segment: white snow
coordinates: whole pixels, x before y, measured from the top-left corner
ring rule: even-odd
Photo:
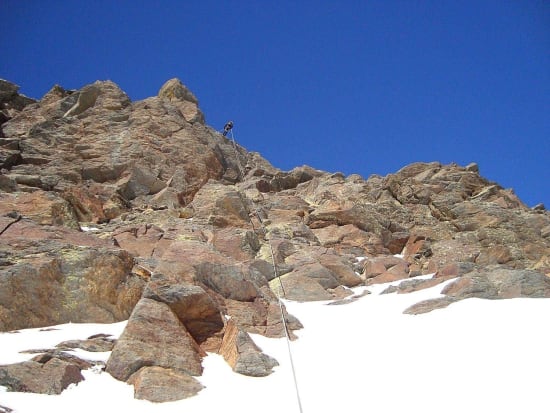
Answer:
[[[300,319],[306,328],[297,332],[299,339],[290,343],[304,413],[335,412],[462,412],[466,411],[509,412],[548,412],[550,407],[546,377],[550,369],[550,330],[547,326],[550,303],[549,299],[464,300],[441,310],[415,316],[401,314],[406,307],[423,299],[437,297],[442,285],[411,294],[379,294],[387,285],[368,287],[374,293],[344,305],[328,305],[324,302],[301,303],[285,301],[288,311]],[[268,354],[276,358],[280,364],[269,377],[251,378],[234,373],[220,355],[210,354],[204,359],[204,374],[198,379],[207,387],[196,396],[182,401],[159,404],[134,399],[132,387],[116,380],[105,372],[83,371],[86,380],[56,396],[0,391],[0,405],[9,407],[20,413],[43,411],[69,412],[126,411],[144,413],[223,410],[230,412],[299,412],[285,339],[271,339],[253,334],[254,341]],[[52,331],[32,329],[0,334],[0,364],[22,361],[33,356],[18,354],[19,350],[50,347],[64,340],[82,338],[98,333],[120,335],[125,323],[108,325],[88,324],[65,324]],[[93,354],[79,350],[80,357],[106,360],[108,353]]]
[[[84,232],[90,232],[99,231],[99,228],[86,226],[81,226],[80,229]]]

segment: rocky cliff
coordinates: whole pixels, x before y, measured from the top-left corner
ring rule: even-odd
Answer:
[[[163,84],[157,96],[133,103],[112,81],[98,81],[79,90],[67,90],[57,85],[38,101],[22,96],[14,84],[0,79],[0,331],[5,331],[70,322],[109,323],[128,319],[127,327],[113,348],[106,370],[116,378],[135,384],[136,397],[157,401],[175,400],[200,392],[201,358],[208,352],[220,352],[237,373],[259,376],[269,374],[276,361],[259,350],[247,333],[278,337],[285,335],[277,295],[294,300],[336,300],[351,294],[350,287],[404,280],[386,293],[405,293],[453,279],[444,289],[444,298],[422,302],[405,311],[416,314],[437,309],[464,298],[550,297],[550,214],[541,206],[529,210],[514,193],[480,176],[477,165],[443,165],[437,162],[412,164],[388,176],[346,176],[302,166],[287,172],[277,169],[257,153],[249,152],[206,125],[196,97],[176,78]],[[0,384],[19,391],[57,392],[81,378],[77,368],[85,368],[57,349],[24,364],[0,367]],[[57,379],[30,386],[27,380],[45,372],[47,367]],[[290,334],[302,325],[283,309]],[[421,274],[434,274],[430,279],[414,279]]]

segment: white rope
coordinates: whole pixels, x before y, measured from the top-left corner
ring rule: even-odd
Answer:
[[[296,372],[290,343],[291,341],[289,331],[284,313],[281,296],[278,289],[274,288],[279,306],[281,318],[285,334],[288,352],[293,378],[297,401],[300,413],[303,413]],[[286,297],[286,295],[283,284],[277,269],[273,247],[270,238],[266,238],[269,246],[275,278],[278,279],[283,296]],[[230,132],[231,138],[237,161],[237,165],[239,172],[239,178],[244,180],[244,175],[232,129]],[[255,206],[255,213],[257,218],[265,233],[267,233],[267,229],[259,214],[258,210]],[[253,228],[255,227],[249,215],[249,218]]]

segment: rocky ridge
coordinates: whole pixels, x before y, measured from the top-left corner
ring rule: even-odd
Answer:
[[[116,378],[134,384],[136,397],[159,402],[189,397],[200,390],[201,360],[208,351],[221,353],[236,372],[256,376],[268,375],[277,362],[257,348],[247,333],[278,337],[284,335],[277,294],[293,300],[338,300],[352,294],[350,287],[404,280],[386,293],[405,293],[455,279],[443,289],[444,298],[419,303],[404,311],[413,315],[443,307],[465,298],[550,297],[550,215],[542,205],[530,210],[514,193],[480,176],[477,165],[443,165],[437,162],[412,164],[388,176],[364,177],[324,172],[304,165],[286,173],[273,166],[259,154],[247,151],[207,126],[195,96],[176,78],[163,84],[157,96],[133,103],[112,81],[98,81],[79,90],[66,90],[56,84],[40,101],[23,97],[14,84],[0,79],[0,331],[6,331],[71,322],[109,323],[128,319],[127,328],[114,345],[106,370]],[[48,352],[25,364],[0,367],[0,384],[16,391],[58,392],[81,379],[80,370],[94,362],[76,362],[62,351]],[[49,388],[27,383],[25,376],[37,382],[38,372],[51,371]],[[290,331],[302,328],[299,320],[284,311]],[[422,274],[434,274],[430,279],[414,279]]]

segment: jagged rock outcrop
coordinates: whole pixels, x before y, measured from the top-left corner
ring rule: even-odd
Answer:
[[[468,273],[449,284],[441,292],[446,296],[420,302],[406,309],[404,313],[413,314],[420,314],[436,309],[443,308],[457,301],[468,298],[499,299],[506,299],[522,297],[535,298],[550,298],[550,278],[536,271],[520,270],[493,267],[482,270],[473,271]],[[430,286],[426,283],[425,287]]]
[[[6,122],[29,105],[36,102],[34,100],[18,93],[20,87],[10,82],[0,78],[0,125]],[[4,137],[0,132],[0,138]]]
[[[276,362],[256,348],[248,333],[285,337],[278,297],[302,301],[323,299],[342,304],[351,287],[403,280],[400,285],[385,292],[406,293],[457,278],[445,288],[443,298],[413,306],[406,312],[419,313],[443,307],[466,297],[499,298],[522,296],[547,297],[550,271],[550,214],[542,205],[529,210],[512,192],[482,177],[476,164],[415,163],[387,176],[362,177],[321,171],[305,166],[282,172],[256,153],[250,153],[207,126],[195,95],[177,79],[171,79],[162,86],[157,96],[134,102],[112,81],[98,81],[79,90],[66,90],[57,84],[37,102],[17,94],[17,86],[1,80],[0,193],[0,331],[68,322],[110,322],[129,319],[125,331],[113,348],[106,369],[115,377],[133,384],[136,397],[159,402],[188,397],[200,391],[201,358],[208,352],[222,353],[236,372],[254,375],[268,374]],[[290,338],[302,325],[282,307]],[[422,281],[415,276],[432,273],[434,277]]]

